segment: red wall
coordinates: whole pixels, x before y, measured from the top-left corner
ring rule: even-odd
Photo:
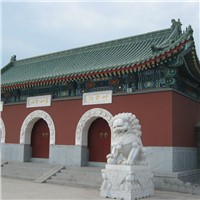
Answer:
[[[194,101],[175,92],[169,91],[165,92],[160,92],[141,94],[132,94],[121,96],[113,96],[113,100],[112,104],[86,106],[82,106],[82,99],[53,101],[51,107],[35,108],[26,108],[26,104],[19,104],[5,105],[2,114],[2,118],[4,122],[6,130],[6,143],[19,143],[21,126],[27,115],[35,110],[44,110],[52,117],[56,130],[56,144],[65,145],[75,145],[75,131],[79,120],[84,113],[90,109],[97,107],[106,109],[113,115],[123,112],[131,112],[135,114],[140,121],[142,128],[142,138],[144,146],[175,146],[196,147],[196,137],[194,131],[196,123],[200,120],[200,103]]]
[[[171,103],[171,92],[158,92],[154,93],[139,94],[124,96],[118,96],[113,99],[114,108],[110,109],[113,115],[117,114],[120,112],[131,112],[136,115],[139,120],[142,127],[142,139],[144,146],[172,146],[172,134]]]
[[[186,97],[175,92],[173,92],[173,108],[173,146],[192,147],[196,147],[197,143],[196,140],[195,127],[198,121],[200,121],[200,103],[197,102]]]
[[[53,119],[56,130],[56,144],[65,145],[75,145],[75,131],[79,120],[84,113],[90,109],[97,107],[99,108],[103,108],[109,111],[113,116],[121,112],[131,112],[135,114],[140,121],[142,128],[142,138],[144,146],[172,146],[175,138],[176,137],[172,137],[172,95],[174,98],[173,92],[168,91],[166,92],[160,92],[140,94],[132,94],[121,96],[113,96],[113,100],[112,104],[97,105],[89,106],[82,106],[82,99],[53,101],[51,107],[34,108],[26,108],[26,104],[22,104],[4,105],[4,109],[2,113],[2,117],[5,124],[6,132],[6,143],[19,143],[21,126],[23,122],[27,115],[35,110],[43,110],[47,112]],[[177,115],[173,112],[173,118]],[[175,130],[177,133],[178,129]]]

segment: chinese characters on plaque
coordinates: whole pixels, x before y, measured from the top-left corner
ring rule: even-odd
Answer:
[[[51,95],[45,95],[43,96],[28,97],[27,99],[27,103],[26,106],[27,108],[38,107],[43,107],[50,106],[51,104]]]
[[[87,105],[102,104],[107,104],[112,103],[112,91],[103,91],[99,92],[85,93],[84,92],[83,97],[82,105]]]

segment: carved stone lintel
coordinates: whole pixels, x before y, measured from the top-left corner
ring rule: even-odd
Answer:
[[[134,165],[130,166],[120,165],[106,165],[105,169],[102,170],[103,183],[102,183],[100,196],[107,198],[113,198],[128,200],[133,200],[150,196],[154,194],[154,187],[152,179],[153,179],[153,175],[151,171],[148,166],[142,166]]]

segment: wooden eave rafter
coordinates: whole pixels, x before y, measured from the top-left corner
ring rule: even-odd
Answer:
[[[185,56],[184,59],[184,65],[185,71],[187,71],[188,76],[189,74],[190,80],[191,78],[196,81],[196,83],[200,84],[200,64],[198,58],[194,49],[193,47],[192,49],[189,53],[188,52],[189,56]],[[189,57],[191,59],[186,59]]]

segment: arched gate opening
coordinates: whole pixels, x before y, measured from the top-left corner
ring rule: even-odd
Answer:
[[[49,148],[53,145],[55,145],[55,128],[54,123],[51,117],[47,112],[40,110],[36,110],[29,114],[25,119],[22,125],[20,135],[20,144],[24,144],[24,149],[22,157],[24,158],[24,161],[30,161],[32,157],[41,158],[50,158],[51,160],[51,152]]]
[[[112,118],[113,117],[111,113],[104,109],[100,108],[95,108],[90,110],[89,110],[83,114],[78,123],[76,130],[76,146],[80,146],[82,158],[81,156],[81,159],[85,158],[83,159],[85,160],[81,160],[81,163],[96,162],[105,162],[106,160],[105,155],[109,152],[110,152],[111,131],[110,126],[110,122]],[[91,146],[95,143],[94,147]],[[88,151],[85,151],[87,147]],[[103,153],[104,149],[106,151]]]
[[[47,124],[45,120],[41,119],[39,119],[34,125],[32,130],[31,137],[31,142],[32,154],[32,158],[49,158],[49,138],[50,140],[49,133],[49,129]]]
[[[89,160],[91,162],[106,162],[106,156],[110,153],[111,139],[111,133],[110,128],[107,122],[107,121],[102,118],[98,118],[94,121],[93,121],[89,129],[88,134],[88,142]]]

